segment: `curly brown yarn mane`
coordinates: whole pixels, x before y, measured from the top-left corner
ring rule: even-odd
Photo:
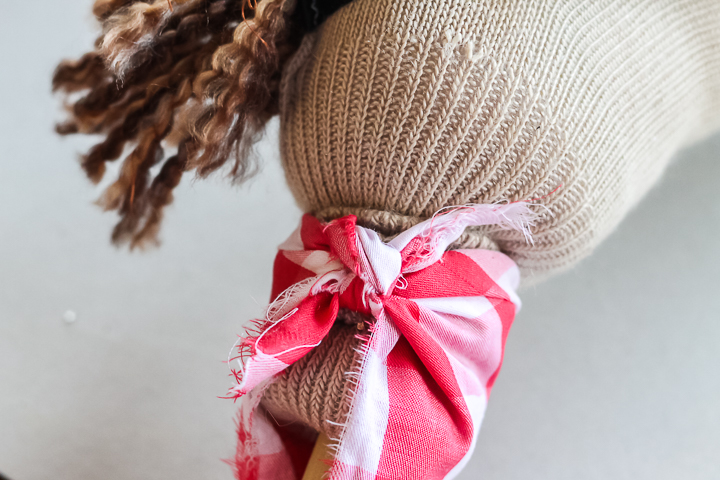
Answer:
[[[299,36],[289,20],[294,0],[96,0],[93,11],[104,29],[93,50],[75,61],[64,61],[57,67],[53,80],[53,90],[65,93],[69,118],[56,127],[59,134],[101,134],[104,138],[83,156],[81,164],[90,179],[96,183],[104,176],[107,162],[117,160],[130,147],[122,162],[118,179],[105,190],[100,202],[105,209],[118,211],[120,219],[112,234],[113,243],[128,243],[133,247],[156,241],[163,208],[172,201],[172,192],[186,170],[205,176],[231,162],[230,175],[240,182],[253,172],[248,150],[269,118],[276,113],[281,65],[296,48]],[[159,173],[152,177],[151,168],[160,164]]]

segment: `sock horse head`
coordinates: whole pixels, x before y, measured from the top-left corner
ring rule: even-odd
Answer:
[[[281,158],[288,185],[305,214],[298,230],[281,246],[275,263],[272,301],[265,316],[239,345],[242,354],[231,396],[243,396],[235,467],[238,478],[300,478],[317,431],[334,439],[330,479],[453,478],[471,455],[489,392],[500,367],[505,339],[519,303],[515,290],[520,283],[536,282],[567,268],[591,252],[653,184],[677,149],[714,131],[720,124],[720,4],[715,0],[662,0],[513,2],[496,0],[96,0],[93,11],[103,27],[94,50],[76,61],[63,62],[55,72],[53,87],[69,95],[67,121],[57,126],[60,133],[102,134],[102,140],[81,159],[83,168],[94,182],[103,176],[106,163],[124,156],[118,177],[101,198],[103,206],[120,214],[112,241],[137,246],[156,241],[163,211],[185,171],[205,176],[225,166],[240,181],[254,172],[249,149],[271,116],[280,115]]]

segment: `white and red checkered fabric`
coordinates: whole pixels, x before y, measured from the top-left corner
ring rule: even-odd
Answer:
[[[422,478],[427,480],[452,478],[463,468],[473,451],[490,390],[501,365],[506,336],[520,304],[515,292],[519,279],[519,269],[508,256],[489,250],[445,250],[470,225],[497,225],[527,232],[533,215],[525,202],[497,205],[473,205],[452,209],[416,226],[385,244],[374,231],[358,226],[353,215],[325,224],[306,214],[301,225],[280,248],[274,267],[273,301],[256,334],[243,338],[238,384],[230,390],[233,397],[248,395],[241,410],[236,468],[239,479],[300,479],[312,445],[312,438],[273,424],[265,415],[254,415],[263,389],[278,374],[319,344],[329,331],[341,307],[372,315],[375,319],[363,344],[361,360],[353,374],[356,384],[349,413],[337,443],[329,478],[333,480]]]

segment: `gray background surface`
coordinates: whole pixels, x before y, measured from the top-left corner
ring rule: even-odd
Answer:
[[[0,470],[15,480],[66,479],[230,479],[230,469],[219,460],[232,454],[234,404],[217,398],[231,384],[223,360],[246,319],[260,314],[269,292],[271,264],[276,247],[293,229],[300,215],[286,189],[278,163],[276,122],[259,148],[265,170],[245,188],[231,188],[220,178],[182,184],[164,223],[162,249],[142,254],[113,249],[107,241],[114,218],[90,204],[100,191],[84,179],[74,158],[90,143],[88,139],[61,140],[52,135],[52,122],[59,118],[58,102],[49,94],[49,78],[57,58],[80,55],[94,38],[89,1],[2,2],[0,21],[0,333]],[[524,305],[508,341],[504,368],[494,389],[475,456],[461,479],[720,479],[720,219],[720,135],[679,154],[662,181],[594,255],[572,271],[524,292]],[[62,318],[67,309],[77,312],[77,322],[68,325]]]

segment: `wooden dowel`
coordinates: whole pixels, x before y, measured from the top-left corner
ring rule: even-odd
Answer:
[[[315,445],[303,476],[301,480],[321,480],[330,467],[330,461],[332,457],[331,453],[328,447],[330,443],[330,439],[323,433],[320,433],[316,441]]]

